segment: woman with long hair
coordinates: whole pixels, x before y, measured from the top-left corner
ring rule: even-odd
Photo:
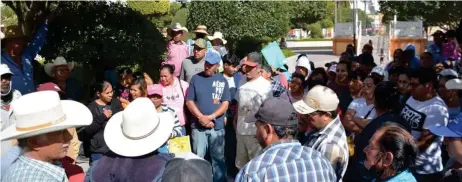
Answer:
[[[147,97],[147,84],[144,78],[140,77],[137,77],[132,83],[130,87],[130,92],[131,100],[133,100],[137,98],[143,97]]]

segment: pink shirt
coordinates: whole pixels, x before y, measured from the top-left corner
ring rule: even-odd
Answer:
[[[442,56],[446,58],[447,59],[457,60],[460,56],[460,54],[458,50],[457,51],[457,46],[454,40],[450,40],[446,43],[443,43],[442,54]]]
[[[163,103],[175,110],[180,122],[180,125],[183,126],[185,125],[185,118],[183,108],[184,108],[185,100],[185,96],[187,92],[189,85],[186,81],[181,81],[181,88],[180,85],[178,81],[179,81],[175,76],[174,81],[174,83],[170,86],[163,86]]]
[[[174,74],[177,78],[180,74],[182,61],[189,56],[189,53],[187,44],[183,41],[182,41],[178,43],[174,43],[174,41],[169,41],[167,47],[168,52],[167,57],[167,61],[166,59],[165,64],[173,64],[175,67]]]

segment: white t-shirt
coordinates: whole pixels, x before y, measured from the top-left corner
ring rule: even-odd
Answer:
[[[237,87],[235,85],[234,77],[232,76],[233,77],[229,77],[224,74],[223,73],[224,78],[228,81],[228,85],[230,89],[233,88]]]
[[[362,98],[357,98],[352,101],[348,107],[348,109],[351,109],[356,111],[355,115],[353,116],[355,117],[371,120],[375,118],[376,114],[376,112],[374,108],[374,104],[367,105],[366,100],[365,98],[361,97]],[[366,118],[366,115],[368,114],[369,112],[369,114]]]
[[[401,116],[408,122],[411,128],[411,133],[416,141],[421,135],[422,129],[427,129],[432,126],[446,126],[448,122],[448,110],[446,105],[442,99],[438,96],[436,96],[429,100],[421,102],[416,100],[412,97],[408,99],[405,106],[401,112]],[[428,148],[417,156],[416,163],[416,172],[420,174],[430,174],[442,171],[443,168],[441,154],[441,145],[444,137],[437,137]]]
[[[239,85],[235,98],[238,102],[238,110],[237,127],[236,131],[241,135],[256,135],[256,128],[254,123],[245,123],[244,120],[247,116],[253,116],[258,110],[263,101],[268,98],[272,97],[271,83],[267,80],[260,76],[260,77],[248,83],[246,77],[241,77],[243,78],[239,81]]]
[[[1,121],[0,130],[2,131],[14,124],[9,118],[9,115],[10,117],[12,111],[10,107],[12,102],[13,102],[16,100],[20,97],[21,97],[21,93],[17,90],[12,90],[13,92],[13,96],[11,101],[9,102],[11,103],[3,103],[2,101],[2,107],[0,110],[1,117]],[[1,141],[1,151],[0,156],[2,156],[7,153],[12,146],[12,140],[9,140],[5,141]]]

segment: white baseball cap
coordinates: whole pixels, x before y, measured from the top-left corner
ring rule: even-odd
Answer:
[[[442,70],[439,74],[439,75],[444,76],[450,76],[459,77],[458,73],[454,70],[452,69],[446,69]]]
[[[456,79],[452,79],[446,82],[445,85],[446,89],[453,90],[462,90],[462,81],[461,79],[457,79],[456,77]]]
[[[6,64],[1,64],[0,67],[0,75],[9,74],[13,74],[9,68]]]
[[[328,72],[332,72],[336,73],[336,70],[337,66],[338,65],[334,64],[330,66],[328,70]]]
[[[312,113],[316,111],[321,111],[328,112],[337,110],[338,104],[339,104],[339,100],[335,92],[329,88],[324,86],[318,85],[314,87],[303,97],[303,99],[294,103],[293,102],[293,106],[298,113],[301,114],[308,114]]]

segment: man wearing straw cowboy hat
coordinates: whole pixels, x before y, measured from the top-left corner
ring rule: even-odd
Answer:
[[[87,173],[85,180],[102,182],[109,181],[160,181],[166,164],[172,157],[167,154],[159,154],[156,150],[164,144],[170,137],[174,124],[174,117],[168,113],[158,113],[152,101],[147,98],[137,98],[126,107],[125,110],[114,115],[107,123],[104,133],[104,138],[107,145],[111,151],[93,164]]]
[[[67,62],[65,58],[61,56],[58,56],[57,58],[53,60],[53,62],[45,64],[44,69],[45,73],[52,78],[53,78],[53,82],[56,83],[65,94],[66,99],[72,99],[70,100],[80,101],[80,100],[82,93],[80,84],[76,79],[70,78],[70,74],[73,70],[74,66],[74,62]]]
[[[14,124],[1,132],[1,141],[16,139],[18,140],[18,146],[23,150],[18,159],[13,163],[2,177],[2,181],[67,181],[66,173],[63,168],[59,166],[59,160],[66,156],[66,152],[69,147],[69,142],[72,138],[67,129],[75,127],[86,126],[90,124],[92,120],[92,115],[86,106],[77,102],[68,100],[61,100],[57,92],[51,91],[43,91],[24,95],[11,104],[12,113],[10,119]]]
[[[222,33],[217,31],[218,32],[214,32],[213,36],[207,36],[210,41],[212,41],[212,43],[213,49],[217,51],[222,57],[226,55],[228,53],[224,45],[226,45],[227,42],[228,41],[223,38],[223,34]]]
[[[22,32],[19,26],[12,27],[14,26],[7,27],[7,31],[5,33],[5,37],[2,41],[2,47],[1,62],[9,67],[12,73],[13,73],[12,80],[13,83],[12,88],[19,90],[22,94],[26,94],[35,91],[34,81],[33,74],[33,62],[36,56],[40,50],[42,46],[46,40],[48,22],[48,18],[44,24],[40,26],[37,30],[34,38],[29,41],[28,37],[22,34]]]
[[[166,64],[170,64],[174,65],[175,70],[174,71],[175,76],[179,76],[180,75],[181,65],[182,61],[190,55],[189,52],[187,44],[183,41],[181,40],[184,35],[189,31],[186,27],[182,27],[179,23],[176,23],[171,25],[171,27],[167,30],[168,34],[171,38],[172,39],[168,41],[167,46],[167,58],[164,63]]]

